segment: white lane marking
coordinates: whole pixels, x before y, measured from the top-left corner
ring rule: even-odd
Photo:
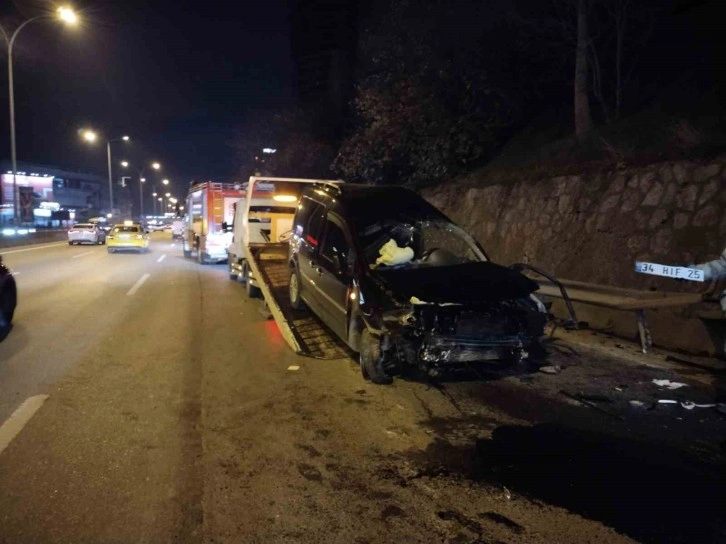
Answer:
[[[289,372],[290,371],[296,371],[300,369],[300,366],[294,365],[292,365],[288,367]]]
[[[157,260],[158,264],[159,263],[163,261],[166,257],[166,254],[164,254],[162,255]]]
[[[67,242],[62,242],[58,243],[50,244],[40,246],[36,246],[29,248],[14,250],[7,250],[3,249],[2,252],[4,254],[9,254],[23,252],[32,251],[65,245],[67,245]]]
[[[20,432],[37,411],[49,397],[48,395],[37,395],[32,397],[27,398],[0,427],[0,454]]]
[[[127,293],[127,295],[133,295],[143,284],[150,276],[151,275],[147,273],[142,276]]]
[[[76,255],[72,257],[73,259],[81,257],[92,254],[94,252],[87,252],[83,253]]]

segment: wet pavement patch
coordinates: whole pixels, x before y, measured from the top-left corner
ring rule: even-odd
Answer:
[[[484,513],[479,513],[478,516],[480,519],[493,522],[504,526],[516,533],[520,533],[524,532],[524,527],[508,518],[505,516],[495,512],[486,512]]]
[[[693,458],[683,451],[670,450],[664,444],[653,444],[550,424],[543,424],[531,427],[507,426],[496,428],[490,440],[477,440],[470,468],[472,479],[490,482],[495,481],[533,499],[560,506],[585,517],[600,521],[643,542],[718,542],[726,535],[722,504],[726,504],[726,482],[721,465]]]
[[[399,507],[394,505],[387,505],[382,511],[381,516],[381,520],[385,521],[390,518],[395,517],[405,517],[406,515],[405,511]]]

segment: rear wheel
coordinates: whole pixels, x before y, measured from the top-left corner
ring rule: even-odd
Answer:
[[[392,378],[384,370],[380,344],[380,340],[376,338],[365,328],[361,334],[360,345],[359,361],[362,373],[364,378],[369,378],[374,384],[388,384],[392,383]]]
[[[292,267],[290,272],[289,283],[289,295],[290,301],[292,308],[297,310],[301,310],[305,308],[305,304],[301,298],[299,276],[296,268]]]
[[[68,245],[72,246],[74,244],[72,243],[74,242],[70,241],[69,240]]]

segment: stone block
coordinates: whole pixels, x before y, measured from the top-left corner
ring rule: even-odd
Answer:
[[[632,188],[636,188],[638,187],[640,182],[639,178],[637,174],[636,174],[631,177],[627,183],[627,187]]]
[[[671,182],[674,178],[671,165],[669,164],[664,164],[659,170],[659,175],[661,183],[667,184]]]
[[[652,230],[664,224],[668,220],[669,216],[669,212],[662,208],[660,209],[656,209],[651,217],[649,224],[649,228]]]
[[[670,229],[666,228],[661,228],[651,240],[650,247],[651,252],[655,254],[664,255],[668,253],[670,249],[672,234]]]
[[[623,231],[628,234],[634,230],[639,231],[644,231],[648,228],[649,222],[649,214],[644,211],[639,209],[633,214],[633,218],[631,222],[620,221],[621,226]]]
[[[675,214],[674,221],[674,228],[678,230],[686,227],[689,223],[689,214],[679,212]]]
[[[559,199],[558,205],[558,209],[559,213],[565,213],[570,208],[571,198],[568,194],[563,194]]]
[[[694,211],[696,206],[697,197],[698,191],[698,186],[691,184],[689,184],[682,189],[676,196],[676,205],[680,208],[685,209],[690,211]]]
[[[639,190],[635,189],[628,189],[623,196],[622,201],[620,208],[623,211],[631,211],[637,208],[640,203],[642,196]]]
[[[616,194],[613,194],[606,197],[601,203],[600,207],[600,211],[603,212],[610,210],[616,207],[620,199],[620,193]]]
[[[648,248],[648,244],[649,240],[648,237],[641,235],[637,235],[635,236],[631,236],[627,241],[627,247],[630,252],[635,254],[640,253]]]
[[[596,229],[599,232],[612,232],[613,224],[613,214],[609,213],[602,213],[597,216]]]
[[[675,183],[669,183],[666,187],[664,196],[662,200],[661,205],[669,205],[673,203],[678,190],[678,185]]]
[[[697,212],[694,217],[692,224],[695,226],[711,226],[716,225],[719,221],[719,215],[720,217],[719,208],[714,204],[710,204]]]
[[[656,174],[653,170],[645,173],[640,176],[640,189],[643,193],[647,193],[650,189],[656,179]]]
[[[643,200],[640,206],[657,206],[660,202],[663,196],[665,189],[661,183],[656,182],[652,186]]]
[[[676,163],[673,167],[673,172],[674,176],[679,183],[683,184],[689,181],[689,173],[684,164],[680,163]]]
[[[608,192],[613,193],[618,193],[622,192],[625,186],[625,177],[619,173],[612,181],[608,189]]]
[[[721,169],[721,165],[717,164],[710,164],[710,165],[699,167],[694,169],[692,179],[696,182],[703,182],[708,180],[716,176],[720,173]]]
[[[702,205],[710,201],[719,190],[719,186],[721,185],[721,180],[717,179],[712,179],[711,181],[707,182],[703,188],[701,196],[699,199],[699,205]]]

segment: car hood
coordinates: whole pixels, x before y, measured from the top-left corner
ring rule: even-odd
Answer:
[[[520,273],[503,266],[488,262],[472,262],[447,266],[432,266],[381,268],[372,271],[372,275],[383,282],[394,298],[410,301],[413,296],[421,302],[443,304],[447,303],[472,304],[526,297],[538,289],[538,284]]]

